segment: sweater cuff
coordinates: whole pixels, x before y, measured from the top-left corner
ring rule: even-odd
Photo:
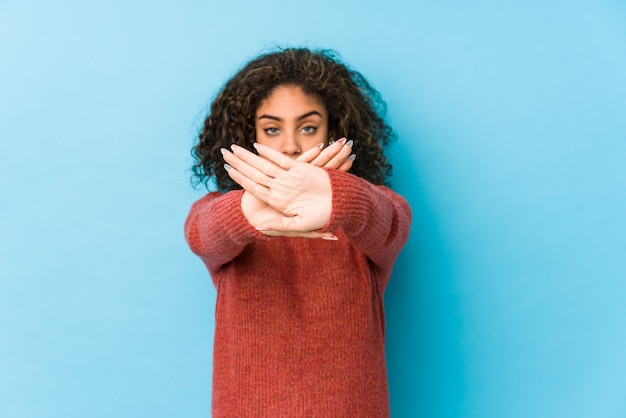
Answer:
[[[251,225],[245,217],[241,208],[241,199],[245,190],[235,190],[229,192],[214,205],[215,219],[227,219],[228,221],[223,224],[223,233],[227,234],[231,240],[241,244],[245,244],[255,239],[268,239],[270,238],[258,231]]]

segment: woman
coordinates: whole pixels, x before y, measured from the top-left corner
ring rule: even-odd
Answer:
[[[392,169],[382,151],[394,135],[383,119],[384,103],[362,75],[340,62],[332,52],[303,49],[287,49],[255,57],[227,82],[214,101],[192,153],[196,159],[194,170],[197,182],[215,181],[217,189],[193,204],[184,228],[189,246],[205,263],[217,289],[212,411],[214,417],[278,416],[297,417],[384,417],[390,415],[384,347],[385,332],[383,294],[397,256],[409,236],[411,212],[406,200],[385,185]]]

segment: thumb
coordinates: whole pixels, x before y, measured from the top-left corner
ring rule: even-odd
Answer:
[[[302,216],[297,215],[295,216],[284,216],[270,219],[259,224],[259,225],[255,228],[261,232],[268,231],[293,232],[301,233],[304,232],[312,232],[320,228],[306,222]]]
[[[293,218],[285,216],[267,220],[256,226],[256,229],[261,232],[272,231],[283,231],[281,232],[290,231],[295,231],[294,226]]]

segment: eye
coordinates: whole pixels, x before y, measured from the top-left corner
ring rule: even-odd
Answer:
[[[279,131],[278,129],[274,127],[269,127],[271,128],[265,128],[264,131],[267,135],[271,136],[276,135],[280,132]]]
[[[301,129],[301,131],[305,134],[311,134],[316,132],[317,131],[317,127],[311,126],[306,126]]]

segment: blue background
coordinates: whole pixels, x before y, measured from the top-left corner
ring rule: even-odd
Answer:
[[[411,238],[400,258],[386,296],[389,373],[393,416],[447,418],[626,417],[626,263],[623,255],[626,244],[626,4],[622,1],[330,1],[178,1],[163,5],[151,2],[45,2],[2,0],[0,12],[0,416],[13,418],[209,417],[214,290],[203,264],[187,249],[181,230],[189,205],[203,194],[189,187],[190,148],[213,94],[244,61],[273,45],[334,48],[379,89],[389,104],[389,118],[400,136],[393,149],[394,187],[409,199],[415,213]]]

